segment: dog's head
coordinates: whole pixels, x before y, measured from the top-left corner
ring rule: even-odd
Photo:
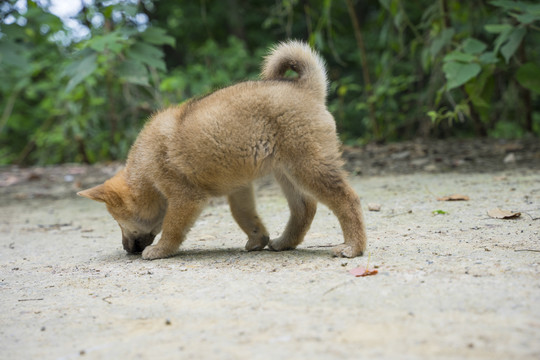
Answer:
[[[161,230],[164,212],[160,208],[155,202],[148,199],[138,199],[134,197],[125,179],[123,170],[102,184],[86,190],[79,192],[78,195],[97,201],[105,203],[108,211],[118,223],[121,229],[122,235],[122,243],[125,250],[129,253],[139,253],[152,243],[155,237]]]

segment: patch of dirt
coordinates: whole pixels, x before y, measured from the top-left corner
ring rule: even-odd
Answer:
[[[409,143],[344,150],[349,169],[363,176],[351,176],[351,183],[362,199],[369,241],[367,255],[356,259],[332,258],[330,247],[343,241],[338,221],[322,204],[304,243],[295,251],[279,252],[244,252],[246,237],[236,225],[223,198],[214,200],[200,217],[176,257],[148,262],[122,251],[120,230],[101,204],[77,197],[74,192],[104,181],[118,170],[121,164],[91,166],[69,165],[40,168],[5,168],[0,171],[0,358],[13,359],[141,358],[248,359],[357,359],[434,358],[457,359],[538,359],[540,355],[540,163],[538,143],[493,141],[463,142]],[[273,238],[279,235],[288,219],[287,203],[270,177],[256,182],[258,210]],[[521,215],[507,219],[490,218],[488,211],[495,208]],[[357,277],[358,268],[378,271],[373,276]],[[376,204],[377,211],[368,211],[367,203]]]
[[[540,169],[540,139],[512,140],[478,139],[468,139],[466,140],[422,140],[383,145],[370,144],[360,148],[344,147],[344,157],[347,162],[347,169],[354,174],[363,175],[381,175],[398,174],[456,172],[464,173],[471,172],[493,172],[526,167],[530,169]]]

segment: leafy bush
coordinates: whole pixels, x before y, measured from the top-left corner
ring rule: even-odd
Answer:
[[[287,0],[272,2],[245,1],[207,2],[160,2],[151,0],[114,2],[87,2],[73,21],[84,31],[72,29],[48,11],[47,2],[23,2],[11,0],[0,4],[0,164],[18,164],[74,162],[91,162],[123,158],[145,120],[156,110],[239,81],[257,78],[261,60],[270,45],[288,38],[305,39],[327,59],[330,82],[329,106],[346,143],[359,144],[371,141],[395,141],[421,136],[472,136],[519,137],[540,134],[540,52],[540,5],[532,2],[503,0],[467,2],[452,0],[406,2],[402,0],[380,0],[376,2],[317,0],[306,2]]]

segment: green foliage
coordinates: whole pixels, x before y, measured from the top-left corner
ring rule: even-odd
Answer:
[[[352,145],[372,141],[391,141],[423,136],[486,135],[500,137],[517,137],[540,134],[540,5],[530,1],[484,1],[466,2],[455,0],[422,1],[382,0],[371,2],[340,0],[283,0],[272,2],[231,0],[218,2],[168,2],[152,0],[107,2],[88,2],[74,19],[80,30],[72,30],[60,19],[49,12],[46,2],[8,0],[0,5],[0,164],[91,162],[123,158],[145,120],[156,110],[246,79],[257,79],[261,59],[272,44],[288,38],[304,39],[320,51],[327,62],[330,85],[328,103],[344,140]]]
[[[162,79],[160,89],[167,96],[166,105],[190,98],[195,96],[199,96],[241,80],[256,79],[262,56],[250,56],[242,41],[235,37],[229,37],[221,47],[215,40],[211,39],[204,42],[199,49],[197,58],[181,69],[176,69]]]
[[[528,89],[533,92],[540,95],[540,66],[535,63],[529,62],[524,64],[517,70],[516,75],[516,79],[523,87]]]
[[[538,78],[540,74],[540,69],[535,64],[530,62],[523,64],[527,47],[526,36],[531,30],[537,33],[531,35],[531,41],[538,41],[538,28],[534,24],[540,20],[540,5],[517,1],[489,1],[490,5],[498,7],[502,15],[499,19],[499,23],[486,24],[476,33],[488,41],[487,43],[472,37],[467,37],[456,44],[453,50],[445,55],[442,69],[446,78],[445,87],[439,91],[447,92],[454,89],[463,88],[465,94],[460,103],[453,106],[454,110],[448,111],[443,108],[427,113],[435,123],[446,119],[451,121],[460,116],[472,117],[472,108],[477,118],[473,119],[480,126],[485,127],[487,123],[493,134],[499,136],[505,133],[497,129],[508,128],[507,124],[516,123],[503,119],[496,121],[489,121],[493,114],[490,110],[494,92],[494,85],[493,77],[499,72],[510,72],[505,81],[514,80],[520,83],[524,88],[536,93]],[[506,133],[513,137],[517,134],[523,134],[522,127],[533,131],[531,122],[524,126],[519,124],[512,127],[520,130]],[[538,59],[539,53],[535,52],[531,54]],[[472,35],[469,31],[462,35]],[[529,116],[533,109],[528,108]],[[503,92],[509,89],[498,89]],[[521,47],[522,53],[517,53]],[[489,35],[496,35],[495,39]],[[511,62],[515,58],[515,65]],[[504,106],[512,106],[511,103]],[[514,91],[514,87],[509,88]]]
[[[14,99],[14,108],[4,110],[0,140],[6,150],[1,155],[0,163],[55,163],[69,161],[93,162],[99,160],[124,157],[128,148],[143,121],[155,109],[152,105],[159,101],[160,96],[157,90],[159,83],[157,71],[165,71],[164,54],[160,45],[174,45],[174,40],[158,27],[148,27],[141,31],[126,21],[129,14],[135,11],[127,5],[121,5],[120,20],[112,21],[116,11],[109,7],[103,12],[107,26],[94,29],[91,37],[65,47],[52,41],[55,31],[63,28],[61,20],[40,8],[34,2],[29,2],[26,14],[14,14],[26,20],[24,27],[16,23],[2,25],[0,47],[13,50],[9,56],[1,59],[0,72],[9,79],[1,79],[3,84],[15,84],[2,90]],[[40,22],[48,23],[50,31],[44,34],[36,28]],[[87,8],[86,12],[95,13],[96,9]]]

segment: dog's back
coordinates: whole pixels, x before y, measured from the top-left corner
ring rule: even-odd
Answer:
[[[243,82],[214,92],[201,98],[191,100],[180,107],[167,110],[157,115],[148,126],[154,130],[142,132],[137,142],[145,142],[144,151],[148,150],[149,145],[156,148],[155,155],[161,157],[166,154],[167,162],[159,158],[149,160],[148,167],[172,166],[196,183],[217,194],[227,193],[232,188],[271,172],[276,166],[287,165],[313,151],[326,151],[335,158],[337,142],[335,131],[335,122],[325,106],[326,90],[326,75],[322,59],[305,44],[291,41],[277,46],[265,60],[261,76],[263,80]],[[284,76],[289,69],[297,73],[298,77],[293,78]],[[154,138],[157,130],[164,136],[162,140]],[[136,143],[129,157],[135,156],[138,147]],[[151,134],[151,139],[144,132]]]

